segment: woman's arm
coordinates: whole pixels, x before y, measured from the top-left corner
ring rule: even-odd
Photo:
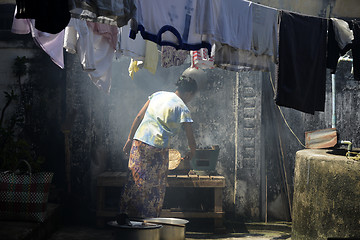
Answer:
[[[190,122],[184,122],[183,125],[188,141],[189,149],[190,147],[190,152],[186,154],[187,155],[183,158],[186,160],[190,160],[194,157],[196,149],[196,142],[194,136],[192,127],[192,123]]]
[[[132,141],[136,131],[144,117],[146,111],[150,100],[148,100],[144,105],[135,118],[132,124],[128,138],[126,143],[123,149],[123,150],[126,154],[129,153],[131,147]]]

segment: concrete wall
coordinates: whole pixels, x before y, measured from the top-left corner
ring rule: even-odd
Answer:
[[[128,68],[131,58],[123,57],[113,62],[113,80],[110,94],[106,95],[96,89],[92,84],[85,73],[80,70],[77,56],[67,54],[67,64],[68,69],[67,90],[68,112],[72,111],[70,107],[75,109],[76,115],[71,132],[72,162],[78,162],[78,166],[71,168],[78,173],[81,169],[80,179],[83,184],[87,184],[86,179],[95,180],[97,175],[105,170],[126,171],[127,161],[121,150],[126,140],[133,120],[140,109],[152,93],[159,90],[174,91],[177,79],[190,64],[189,60],[182,66],[165,69],[159,65],[155,76],[143,68],[136,73],[133,81],[128,75]],[[206,71],[207,79],[205,85],[189,105],[194,121],[195,136],[198,146],[204,147],[214,145],[220,145],[219,161],[217,167],[217,171],[226,177],[227,185],[225,192],[225,206],[233,211],[234,194],[235,140],[235,116],[234,112],[235,96],[235,73],[217,69]],[[187,147],[187,141],[185,133],[181,133],[170,142],[170,147],[178,149],[185,155]]]
[[[327,153],[332,151],[317,149],[309,149],[298,151],[296,155],[294,205],[294,213],[292,227],[292,234],[291,239],[297,240],[328,239],[357,239],[360,233],[360,208],[358,202],[360,195],[359,177],[360,162],[356,160],[348,159],[344,156],[346,151],[342,151],[343,156]]]
[[[64,142],[63,135],[61,131],[61,125],[64,115],[64,95],[65,71],[56,66],[50,59],[34,42],[30,34],[24,35],[18,35],[10,32],[14,10],[14,5],[0,5],[1,26],[0,35],[0,88],[1,92],[0,97],[0,109],[3,109],[6,100],[3,92],[13,90],[18,96],[18,101],[13,101],[5,113],[5,121],[3,127],[6,127],[7,121],[13,116],[20,105],[19,94],[19,88],[17,84],[18,79],[14,76],[13,67],[16,57],[25,57],[29,60],[27,64],[28,73],[21,77],[22,84],[31,84],[32,88],[27,94],[30,101],[26,102],[29,114],[27,123],[31,124],[37,128],[29,135],[21,136],[30,142],[36,144],[37,152],[47,160],[42,170],[50,170],[55,172],[54,183],[60,187],[64,185]],[[16,132],[22,132],[21,127],[16,127]],[[30,136],[31,134],[36,132],[37,134]]]
[[[195,138],[199,147],[215,145],[220,145],[220,153],[217,166],[217,172],[226,177],[226,187],[224,191],[224,206],[226,211],[245,218],[259,218],[261,209],[259,204],[261,196],[260,188],[261,146],[261,73],[257,72],[242,73],[238,75],[233,72],[218,69],[206,70],[206,83],[189,105],[194,120]],[[68,113],[76,112],[71,131],[71,156],[73,177],[79,179],[78,187],[83,188],[90,181],[94,182],[98,174],[106,170],[116,170],[125,171],[127,167],[127,160],[122,153],[122,148],[127,138],[133,119],[146,101],[148,96],[154,92],[160,90],[175,91],[175,81],[190,64],[189,60],[183,65],[166,69],[158,66],[158,70],[154,76],[145,69],[141,69],[136,73],[132,81],[128,74],[129,57],[123,57],[113,62],[113,80],[110,94],[106,95],[96,89],[92,84],[85,73],[81,71],[78,57],[67,53],[67,83],[66,96]],[[184,132],[171,141],[170,146],[180,150],[184,155],[187,148],[187,142]],[[86,194],[94,197],[93,186]]]
[[[267,192],[267,202],[262,197],[262,206],[267,206],[269,218],[286,219],[290,219],[290,213],[292,204],[293,178],[296,151],[303,148],[288,128],[284,121],[278,108],[273,101],[273,93],[268,73],[263,75],[262,116],[263,138],[267,140],[264,146],[264,150],[266,169],[264,173],[267,177],[267,185],[263,179],[262,193]],[[359,86],[357,81],[354,81],[351,71],[352,62],[339,62],[338,69],[336,75],[336,114],[337,122],[336,126],[341,140],[351,140],[355,145],[359,145],[360,138],[357,136],[359,132],[358,125],[358,114],[356,110],[359,106]],[[358,1],[286,1],[258,0],[256,2],[279,9],[282,9],[315,16],[326,17],[334,17],[347,19],[358,18],[360,14]],[[326,103],[324,112],[318,112],[313,115],[302,113],[298,111],[282,107],[281,109],[285,118],[292,130],[302,143],[305,143],[304,134],[305,131],[311,131],[321,129],[330,128],[332,119],[331,110],[332,110],[331,99],[331,76],[328,71],[326,86]],[[272,71],[272,79],[275,79],[273,73]],[[263,218],[266,212],[263,212]]]
[[[255,1],[251,1],[261,4],[272,7],[278,9],[286,10],[300,13],[315,16],[326,17],[349,18],[359,18],[360,7],[357,0],[319,0],[315,1],[309,0],[294,1],[288,0],[257,0]]]
[[[219,69],[206,70],[207,81],[206,86],[189,105],[194,119],[195,135],[199,146],[206,146],[216,144],[220,146],[220,152],[217,172],[226,177],[226,187],[224,191],[224,206],[227,213],[246,220],[275,219],[290,220],[295,152],[303,148],[289,130],[273,100],[273,93],[269,73],[253,72],[236,73]],[[63,138],[55,150],[62,153],[52,161],[59,170],[59,176],[66,182],[64,170],[67,161],[71,162],[71,187],[80,208],[94,209],[96,199],[94,195],[96,176],[106,170],[125,170],[127,161],[122,152],[132,121],[151,93],[160,90],[175,91],[174,83],[180,75],[190,64],[189,60],[182,66],[165,69],[159,66],[155,76],[143,69],[136,73],[133,81],[128,75],[129,58],[123,57],[113,62],[113,79],[111,93],[107,95],[98,90],[91,82],[86,73],[81,70],[78,56],[65,53],[66,66],[64,71],[59,69],[33,43],[31,38],[12,35],[7,31],[2,31],[0,44],[1,78],[1,89],[6,89],[12,79],[10,67],[12,59],[19,55],[39,59],[50,66],[44,75],[48,81],[63,79],[64,85],[59,85],[58,97],[62,101],[53,103],[58,130],[62,128],[69,131],[69,148],[65,150]],[[360,95],[358,83],[352,79],[350,62],[341,62],[337,74],[337,108],[338,128],[341,139],[353,140],[355,147],[360,144],[358,103]],[[264,1],[257,2],[274,7],[319,16],[353,17],[358,6],[349,0],[345,6],[336,1]],[[325,112],[312,115],[304,114],[291,109],[281,108],[289,125],[297,136],[304,142],[304,132],[331,127],[331,89],[330,76],[328,74]],[[186,139],[183,133],[173,140],[171,146],[179,149],[184,152],[186,148]]]

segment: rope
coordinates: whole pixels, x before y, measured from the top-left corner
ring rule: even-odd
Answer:
[[[277,108],[278,108],[281,115],[286,125],[290,131],[300,144],[302,147],[306,148],[306,147],[297,136],[289,125],[280,107],[277,104]],[[272,80],[271,73],[270,74],[270,81],[275,95],[275,88]]]
[[[285,179],[285,183],[284,190],[285,190],[288,202],[289,208],[290,219],[291,219],[292,209],[291,199],[290,194],[290,190],[288,182],[287,173],[285,163],[285,158],[283,149],[282,145],[282,141],[279,129],[279,124],[278,127],[278,136],[280,148],[281,155],[280,162],[281,160],[281,164],[280,164],[283,169],[284,174],[283,179],[284,181]]]
[[[278,131],[278,136],[280,151],[279,162],[280,160],[280,168],[282,168],[283,172],[281,175],[283,181],[284,187],[284,192],[285,192],[288,203],[290,219],[293,217],[291,216],[292,210],[292,206],[291,202],[290,191],[285,163],[285,157],[282,140],[281,138],[279,126],[279,119],[277,118],[278,119],[277,124]],[[301,145],[305,147],[300,140],[293,131],[289,125],[282,112],[281,108],[277,105],[276,105],[286,125],[290,131],[295,137]],[[270,74],[270,81],[273,89],[274,95],[275,93],[275,88],[272,80],[271,73]]]

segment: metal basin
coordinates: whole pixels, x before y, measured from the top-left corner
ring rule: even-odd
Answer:
[[[132,225],[131,226],[127,225],[120,225],[115,221],[110,221],[112,222],[108,222],[108,225],[115,228],[114,231],[114,240],[160,240],[160,230],[162,227],[162,225],[151,223],[138,222],[134,221],[130,221]]]
[[[149,219],[144,219],[144,222],[149,223],[159,224],[163,226],[160,230],[160,240],[185,240],[186,225],[189,221],[184,219],[172,218],[147,218]]]

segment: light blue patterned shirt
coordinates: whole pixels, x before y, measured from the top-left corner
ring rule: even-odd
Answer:
[[[160,91],[153,94],[149,97],[150,102],[146,111],[144,117],[137,130],[133,138],[136,139],[155,147],[166,148],[168,145],[170,137],[174,136],[178,133],[182,123],[187,122],[193,122],[190,112],[188,108],[185,104],[180,97],[179,97],[173,92]]]

